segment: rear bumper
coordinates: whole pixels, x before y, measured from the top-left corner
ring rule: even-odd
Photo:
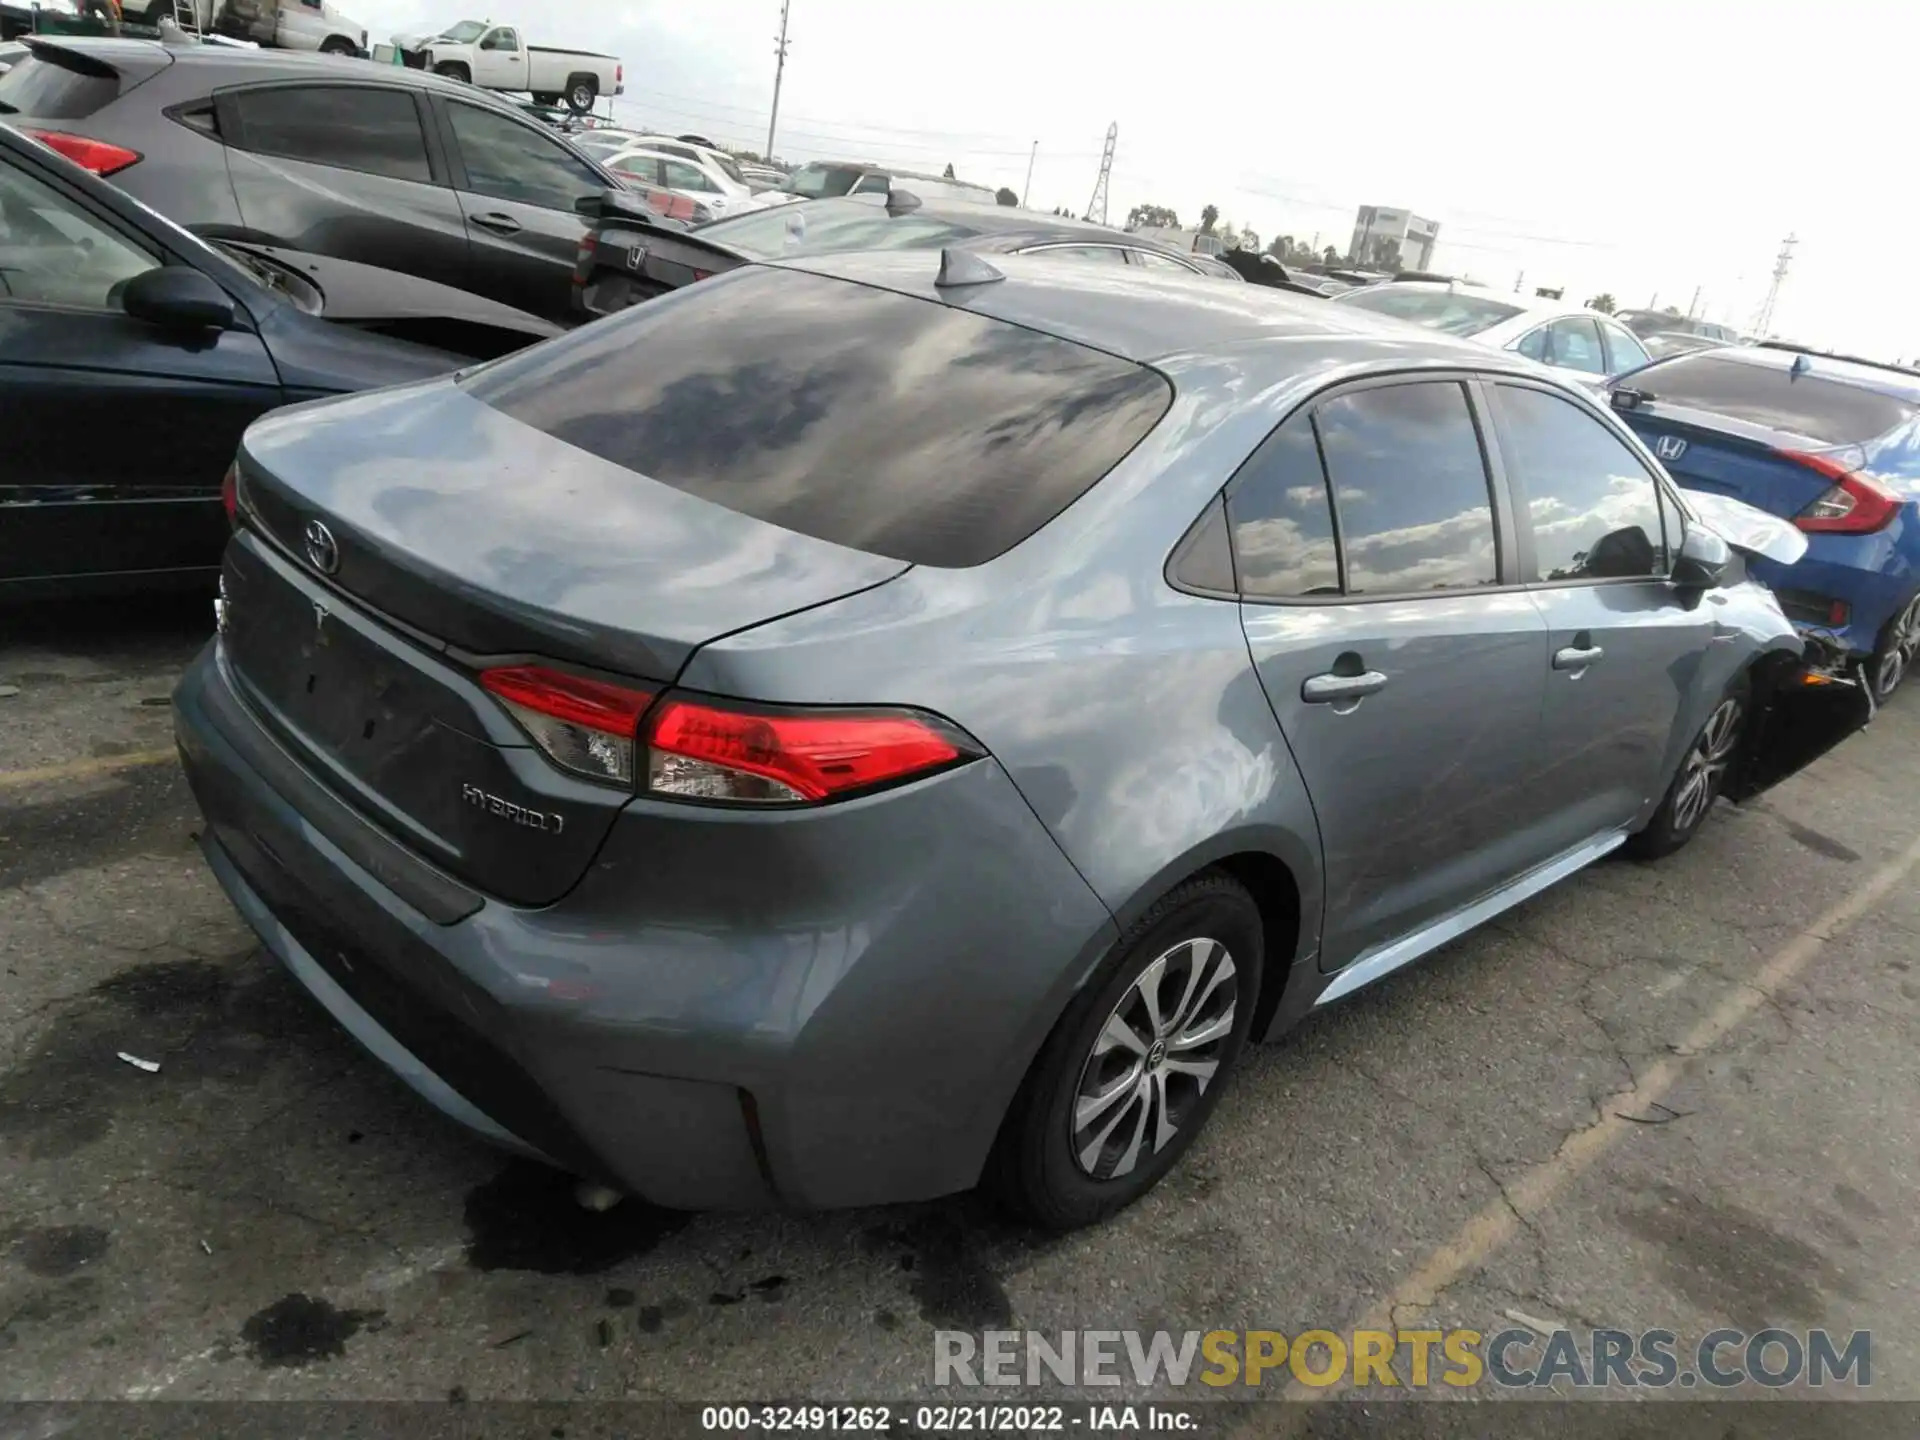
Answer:
[[[432,1103],[477,1132],[664,1205],[687,1208],[851,1205],[928,1198],[975,1183],[1010,1097],[1072,989],[1112,940],[1112,920],[994,764],[981,763],[890,794],[806,814],[811,834],[780,833],[776,817],[720,811],[706,824],[635,801],[574,893],[544,910],[513,907],[427,869],[354,814],[325,807],[310,774],[255,723],[225,674],[216,642],[194,663],[175,694],[176,733],[189,780],[208,822],[203,843],[216,878],[271,951],[366,1048]]]
[[[1820,624],[1798,607],[1789,611],[1799,632],[1826,639],[1857,655],[1871,654],[1886,623],[1913,593],[1920,581],[1893,550],[1887,535],[1853,536],[1815,533],[1807,536],[1808,552],[1791,567],[1760,559],[1749,561],[1749,573],[1773,589],[1799,593],[1811,601],[1843,601],[1849,609],[1845,625]]]

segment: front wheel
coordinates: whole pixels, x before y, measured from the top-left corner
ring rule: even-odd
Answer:
[[[450,61],[436,63],[433,68],[434,74],[457,81],[465,82],[469,81],[469,73],[464,65]]]
[[[1627,852],[1639,859],[1657,859],[1679,850],[1692,839],[1722,791],[1745,733],[1751,707],[1751,686],[1743,676],[1728,689],[1693,740],[1663,800],[1646,827],[1627,839]]]
[[[1904,680],[1920,654],[1920,595],[1916,595],[1888,621],[1869,663],[1869,674],[1876,705],[1885,704]]]
[[[1248,1033],[1257,999],[1263,938],[1259,912],[1243,887],[1224,875],[1210,874],[1189,881],[1164,898],[1125,935],[1100,973],[1081,994],[1045,1044],[1003,1125],[987,1179],[1000,1198],[1024,1218],[1051,1230],[1067,1230],[1100,1221],[1141,1197],[1172,1169],[1209,1117]]]
[[[353,42],[343,37],[332,36],[324,40],[319,48],[322,54],[338,56],[357,56],[360,48]]]

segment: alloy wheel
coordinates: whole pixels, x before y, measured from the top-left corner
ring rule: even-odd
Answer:
[[[1211,938],[1196,937],[1173,946],[1144,968],[1113,1009],[1083,1064],[1069,1123],[1071,1151],[1081,1171],[1098,1181],[1119,1178],[1170,1144],[1217,1073],[1223,1053],[1233,1033],[1239,993],[1238,971],[1227,948]]]
[[[1677,831],[1689,831],[1701,820],[1717,794],[1739,740],[1743,710],[1742,702],[1736,697],[1730,696],[1722,700],[1705,725],[1683,764],[1680,783],[1674,798],[1672,826]]]
[[[1873,680],[1876,701],[1884,702],[1902,682],[1920,651],[1920,596],[1916,596],[1890,624],[1884,649],[1876,662]]]

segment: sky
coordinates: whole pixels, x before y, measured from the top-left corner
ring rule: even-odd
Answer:
[[[774,149],[783,159],[858,158],[1012,187],[1035,209],[1088,209],[1109,124],[1119,127],[1107,217],[1121,224],[1136,203],[1172,206],[1187,225],[1210,203],[1235,227],[1346,249],[1359,204],[1405,208],[1441,223],[1434,267],[1502,288],[1564,287],[1572,300],[1609,292],[1621,307],[1670,306],[1744,328],[1753,325],[1784,238],[1799,239],[1773,314],[1774,334],[1882,359],[1920,357],[1920,288],[1901,275],[1901,245],[1920,232],[1920,187],[1907,184],[1914,122],[1912,71],[1920,9],[1886,0],[1827,0],[1816,6],[1695,0],[1491,0],[1304,7],[1240,0],[1197,6],[1103,0],[790,0],[789,46]],[[626,64],[620,119],[763,151],[772,95],[779,0],[543,0],[539,6],[471,16],[519,24],[531,42],[616,52]],[[367,25],[372,42],[470,17],[440,0],[332,0]]]

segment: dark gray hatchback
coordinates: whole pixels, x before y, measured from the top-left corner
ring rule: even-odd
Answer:
[[[409,273],[467,290],[560,323],[570,323],[572,271],[585,224],[575,205],[621,182],[549,129],[487,92],[421,72],[342,57],[131,40],[33,40],[31,55],[0,77],[0,117],[122,188],[177,223],[205,237],[250,240]]]

